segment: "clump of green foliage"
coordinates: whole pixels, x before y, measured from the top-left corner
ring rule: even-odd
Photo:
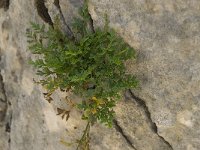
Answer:
[[[51,95],[55,90],[59,89],[62,91],[66,91],[70,90],[75,94],[82,98],[82,102],[74,105],[75,107],[83,112],[82,119],[88,120],[88,124],[80,141],[79,139],[78,149],[89,149],[89,132],[90,126],[97,122],[101,122],[111,128],[114,116],[114,111],[113,109],[117,102],[117,101],[121,99],[122,92],[127,89],[136,87],[138,82],[135,77],[126,73],[124,61],[135,58],[135,53],[134,49],[124,42],[122,38],[117,35],[114,31],[108,27],[108,20],[103,28],[97,28],[94,33],[90,26],[91,18],[88,12],[89,11],[86,2],[80,12],[80,17],[74,19],[72,29],[74,38],[70,38],[60,30],[59,19],[54,23],[54,27],[49,27],[48,29],[43,25],[32,23],[32,28],[27,33],[29,44],[29,50],[34,54],[39,55],[38,59],[30,61],[32,65],[37,68],[37,75],[44,77],[38,82],[47,89],[46,97],[49,102],[52,100]]]

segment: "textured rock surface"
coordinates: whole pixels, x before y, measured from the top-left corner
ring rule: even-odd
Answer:
[[[114,122],[114,128],[108,129],[101,125],[96,125],[92,127],[91,138],[91,150],[130,150],[134,149],[141,150],[200,150],[200,90],[200,22],[200,2],[197,0],[170,0],[166,1],[152,0],[143,0],[139,1],[135,0],[90,0],[90,12],[94,21],[95,27],[103,25],[105,12],[109,15],[110,24],[125,40],[137,50],[138,54],[137,62],[127,62],[128,72],[137,75],[141,82],[140,88],[131,92],[128,90],[125,96],[125,100],[120,102],[116,108],[116,119]],[[79,112],[73,111],[67,124],[56,114],[55,108],[44,100],[42,93],[43,89],[34,84],[32,79],[35,78],[34,71],[27,63],[30,54],[26,51],[27,45],[25,33],[30,21],[42,23],[42,19],[38,16],[34,1],[18,0],[10,0],[9,9],[3,9],[9,0],[2,0],[0,4],[0,23],[0,111],[0,150],[60,150],[69,149],[74,150],[76,147],[66,147],[58,141],[62,140],[69,141],[74,140],[81,135],[81,131],[84,127],[84,122],[79,121]],[[73,16],[77,14],[77,9],[81,4],[83,0],[60,0],[60,4],[64,17],[69,25]],[[49,0],[45,3],[49,10],[52,19],[58,12],[53,4],[53,0]],[[56,95],[54,96],[58,99],[63,98]]]
[[[103,15],[107,12],[109,16],[110,25],[118,31],[131,45],[137,49],[138,53],[138,59],[136,65],[135,65],[130,62],[126,63],[130,73],[136,73],[138,78],[141,80],[141,88],[133,93],[145,101],[151,115],[152,122],[155,122],[158,128],[158,134],[162,136],[165,140],[169,142],[175,150],[196,150],[200,149],[200,80],[200,6],[200,0],[170,0],[166,1],[152,0],[153,1],[145,0],[138,1],[136,0],[90,0],[90,11],[96,25],[102,25],[103,21]],[[130,136],[133,137],[137,135],[133,134]],[[126,125],[125,129],[128,129]]]
[[[58,116],[56,116],[56,110],[54,107],[44,100],[42,93],[44,90],[33,83],[33,78],[37,78],[34,74],[34,70],[27,63],[30,54],[27,50],[26,30],[30,25],[30,21],[41,23],[43,23],[42,19],[38,16],[34,1],[18,0],[11,0],[10,5],[8,10],[0,9],[0,55],[1,59],[0,68],[0,141],[0,150],[56,150],[54,149],[62,150],[69,149],[74,150],[76,147],[67,147],[59,142],[62,140],[68,142],[74,141],[81,136],[85,123],[80,121],[80,113],[75,111],[72,112],[70,118],[67,123]],[[132,148],[127,143],[123,136],[114,128],[111,130],[97,124],[96,127],[92,128],[92,149],[98,150],[123,149],[127,150]],[[66,1],[62,0],[60,3],[67,22],[71,22],[72,16],[77,14],[77,8],[81,3],[75,0]],[[47,1],[47,6],[52,17],[57,13],[57,11],[51,1]],[[58,100],[60,99],[57,94],[56,96]]]

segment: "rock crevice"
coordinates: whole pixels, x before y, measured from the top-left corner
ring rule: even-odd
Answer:
[[[53,26],[53,22],[49,14],[47,7],[45,5],[45,1],[43,0],[35,0],[34,3],[35,1],[35,6],[37,10],[38,14],[44,22],[48,23],[49,25]]]
[[[11,0],[0,0],[0,8],[4,8],[5,12],[6,11],[9,9],[10,1]]]
[[[115,129],[117,130],[115,131],[118,131],[126,141],[129,146],[135,150],[137,150],[132,142],[129,138],[124,132],[122,128],[118,123],[116,119],[113,120],[113,121]]]
[[[8,105],[7,107],[7,99],[6,95],[3,81],[3,78],[0,72],[0,122],[4,122],[5,120],[7,109]]]
[[[65,30],[64,30],[71,39],[74,39],[75,38],[73,33],[71,29],[67,23],[62,11],[60,4],[60,1],[58,0],[54,0],[54,4],[57,8],[59,12],[60,18],[62,21],[65,27]]]
[[[12,116],[11,110],[10,108],[11,104],[8,100],[5,87],[4,80],[3,82],[2,70],[0,70],[0,123],[1,131],[0,129],[1,134],[5,135],[5,134],[8,136],[2,137],[4,141],[6,138],[8,142],[9,143],[4,145],[8,145],[8,148],[10,148],[11,137],[10,134],[11,130]],[[1,148],[1,144],[0,146]],[[5,130],[2,130],[3,129]]]
[[[128,90],[131,96],[135,101],[138,105],[139,107],[143,107],[141,108],[143,109],[145,113],[149,123],[152,131],[167,145],[168,145],[169,149],[173,150],[173,148],[171,144],[167,141],[162,136],[158,134],[158,131],[156,123],[154,122],[153,121],[151,117],[151,114],[148,108],[148,106],[147,106],[145,101],[140,98],[136,96],[135,95],[130,89]]]

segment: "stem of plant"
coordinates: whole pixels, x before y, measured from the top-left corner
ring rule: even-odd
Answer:
[[[89,150],[89,145],[90,137],[89,132],[90,134],[90,128],[91,124],[88,120],[88,122],[84,131],[83,130],[83,134],[81,138],[78,143],[77,149],[75,150],[79,150],[80,147],[81,149],[82,150]]]

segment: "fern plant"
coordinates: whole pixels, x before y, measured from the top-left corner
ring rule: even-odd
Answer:
[[[87,4],[86,2],[80,10],[80,17],[74,19],[72,26],[72,30],[75,38],[71,38],[61,31],[58,18],[54,23],[54,27],[45,28],[45,25],[40,25],[35,23],[31,23],[31,29],[28,30],[27,34],[29,45],[29,50],[39,57],[35,60],[30,61],[32,65],[37,68],[37,74],[43,78],[37,82],[47,89],[47,93],[45,93],[45,97],[50,103],[52,99],[51,95],[55,90],[59,89],[62,91],[70,91],[82,98],[81,103],[74,103],[74,107],[82,111],[83,112],[82,119],[87,120],[88,123],[82,137],[78,142],[77,149],[82,149],[86,150],[89,149],[89,134],[90,126],[97,122],[100,122],[111,128],[114,116],[114,111],[113,109],[117,102],[121,97],[123,91],[130,88],[134,88],[137,86],[138,82],[133,75],[126,74],[126,71],[124,61],[135,58],[135,53],[134,49],[124,42],[122,38],[117,35],[114,30],[109,28],[107,19],[104,28],[97,28],[95,31],[91,29],[91,20],[88,10]],[[70,111],[63,110],[58,108],[58,114],[67,113],[68,119]]]

